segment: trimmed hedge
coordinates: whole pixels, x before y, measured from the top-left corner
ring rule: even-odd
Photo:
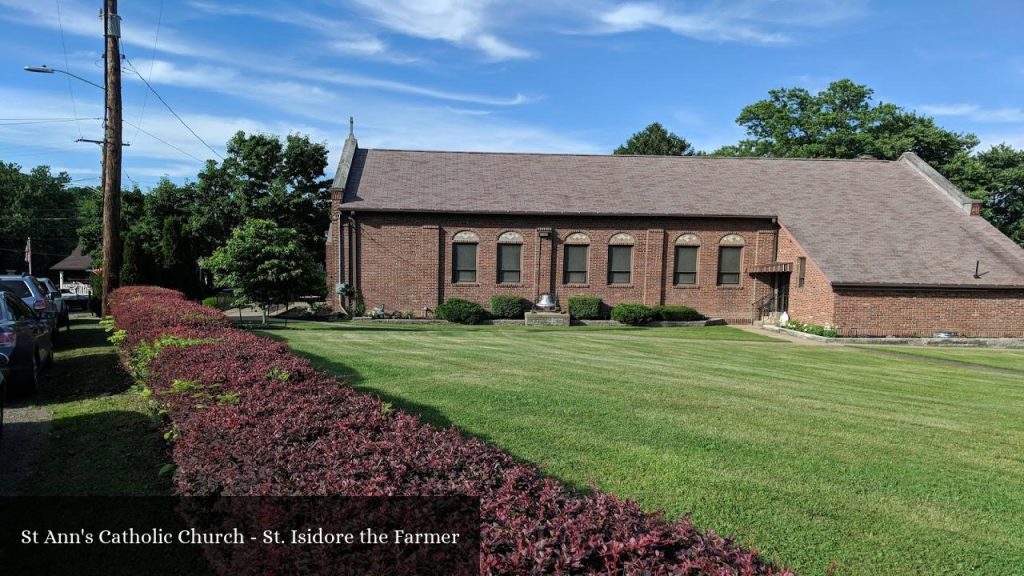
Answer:
[[[601,318],[602,299],[598,297],[588,296],[570,296],[568,299],[568,310],[571,317],[575,319],[584,320],[593,320]]]
[[[687,517],[669,523],[661,515],[644,513],[634,502],[599,492],[579,495],[480,440],[462,437],[454,428],[438,430],[317,370],[280,343],[229,327],[222,314],[188,301],[178,293],[167,290],[132,287],[112,292],[110,302],[117,342],[123,361],[164,408],[169,422],[176,491],[184,496],[287,495],[464,495],[481,497],[480,574],[698,574],[733,575],[788,574],[726,538],[696,530]]]
[[[443,303],[437,306],[435,310],[435,318],[461,324],[476,324],[487,317],[487,312],[478,304],[467,300],[456,298],[450,298]]]
[[[701,314],[694,309],[686,306],[676,305],[659,305],[652,308],[653,314],[656,319],[664,321],[696,321],[705,320],[708,318]]]
[[[654,319],[655,315],[653,309],[647,306],[642,304],[621,303],[612,308],[611,315],[612,319],[625,324],[634,325],[645,325]]]
[[[519,296],[513,295],[493,295],[490,300],[490,311],[492,316],[496,318],[513,319],[522,319],[527,308],[526,301]]]

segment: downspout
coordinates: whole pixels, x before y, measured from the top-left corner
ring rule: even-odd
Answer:
[[[344,216],[339,209],[338,214],[338,276],[335,280],[340,283],[345,277],[343,276],[345,268],[345,248],[348,244],[345,240],[345,228],[342,222]],[[348,308],[344,294],[338,294],[338,305],[347,312]]]
[[[352,223],[353,249],[354,253],[352,258],[351,265],[353,276],[353,284],[355,292],[361,300],[362,296],[360,283],[361,273],[361,240],[359,230],[359,224],[355,216],[356,213],[354,211],[350,213],[350,218]]]

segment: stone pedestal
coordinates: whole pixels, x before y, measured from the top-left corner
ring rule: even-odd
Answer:
[[[570,317],[568,313],[550,312],[532,312],[525,312],[525,325],[530,326],[570,326]]]

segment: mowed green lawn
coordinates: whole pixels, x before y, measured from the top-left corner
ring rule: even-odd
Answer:
[[[726,327],[687,329],[527,329],[520,327],[305,326],[268,331],[331,372],[350,377],[355,388],[376,394],[441,426],[451,425],[501,446],[519,458],[582,490],[592,486],[638,500],[647,510],[664,509],[671,518],[690,512],[700,527],[731,535],[805,574],[824,574],[833,560],[839,574],[1011,574],[1024,572],[1024,376],[936,363],[909,355],[892,356],[848,347],[797,344],[769,339]],[[985,351],[976,358],[957,350],[959,361],[1021,366],[1019,355]]]

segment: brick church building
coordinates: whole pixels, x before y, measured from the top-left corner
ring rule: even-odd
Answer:
[[[896,161],[482,153],[360,149],[350,132],[332,186],[332,219],[327,241],[327,274],[334,307],[348,307],[357,296],[369,307],[414,311],[417,316],[454,296],[485,305],[494,294],[516,294],[534,303],[542,292],[552,294],[564,308],[569,295],[596,295],[609,307],[621,302],[688,305],[708,316],[748,324],[786,311],[794,320],[835,326],[842,336],[930,335],[941,330],[972,336],[1024,336],[1024,251],[978,215],[979,206],[910,151]]]

